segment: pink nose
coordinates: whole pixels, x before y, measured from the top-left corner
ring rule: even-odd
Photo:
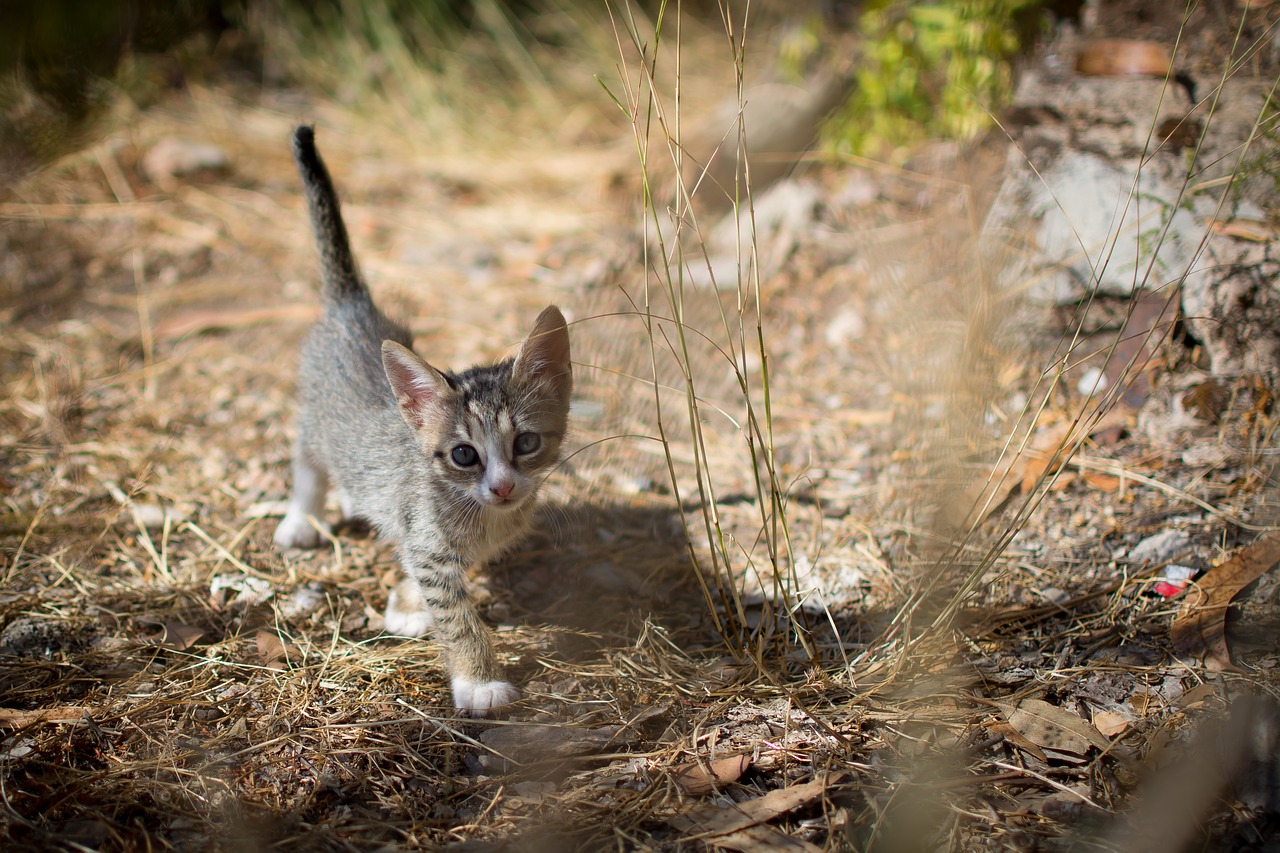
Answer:
[[[503,500],[507,499],[513,488],[514,483],[505,481],[490,485],[490,491]]]

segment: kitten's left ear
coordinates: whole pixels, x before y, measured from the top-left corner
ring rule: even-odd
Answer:
[[[528,380],[546,382],[552,385],[563,400],[567,403],[572,391],[572,374],[569,338],[565,318],[555,305],[545,308],[538,317],[533,330],[522,345],[514,360],[513,373]]]
[[[448,381],[441,373],[407,348],[391,340],[385,340],[382,344],[382,357],[384,370],[394,393],[401,415],[412,428],[419,430],[425,426],[433,413],[438,411],[440,399],[450,388]]]

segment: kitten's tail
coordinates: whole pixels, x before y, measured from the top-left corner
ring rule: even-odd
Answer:
[[[326,303],[339,301],[358,295],[367,293],[351,250],[337,195],[330,175],[315,146],[313,126],[301,125],[294,130],[292,150],[295,162],[305,190],[322,273],[322,297]]]

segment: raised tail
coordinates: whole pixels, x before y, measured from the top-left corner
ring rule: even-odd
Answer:
[[[292,148],[295,162],[305,190],[322,273],[322,295],[325,302],[341,301],[350,297],[367,293],[353,256],[334,185],[328,171],[315,146],[314,128],[304,125],[295,129]]]

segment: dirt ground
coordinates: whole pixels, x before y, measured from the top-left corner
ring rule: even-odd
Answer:
[[[1273,477],[1276,374],[1198,378],[1195,342],[1175,333],[1159,344],[1139,409],[1096,412],[1076,385],[1121,334],[1127,305],[1099,305],[1083,325],[1101,353],[1054,382],[1056,362],[1080,317],[1006,302],[972,247],[1007,151],[999,137],[971,148],[937,143],[906,167],[816,161],[782,183],[775,198],[810,199],[800,219],[767,232],[759,314],[751,290],[691,280],[680,305],[689,353],[673,356],[674,322],[648,330],[641,306],[671,317],[652,241],[645,252],[634,183],[618,182],[620,125],[564,138],[440,150],[353,110],[288,92],[190,86],[148,110],[121,113],[109,138],[53,165],[0,202],[0,425],[0,821],[7,849],[401,850],[1277,849],[1280,737]],[[294,357],[316,308],[317,266],[287,140],[297,122],[315,123],[363,269],[378,300],[407,318],[429,360],[456,368],[497,357],[519,342],[541,306],[557,303],[571,320],[577,384],[569,458],[546,484],[543,523],[529,543],[474,578],[476,594],[523,700],[492,722],[455,718],[435,645],[383,635],[381,613],[396,572],[391,545],[349,527],[318,553],[278,553],[270,537],[287,495]],[[227,162],[179,176],[147,164],[167,137],[216,146]],[[762,411],[766,374],[773,452],[768,465],[751,442],[746,400]],[[1197,572],[1184,593],[1160,586],[1172,563]],[[992,471],[1007,473],[985,512],[972,510]],[[697,442],[682,382],[697,381]],[[757,490],[771,463],[779,493]],[[751,342],[759,319],[768,363]],[[609,105],[573,114],[588,124]],[[1076,437],[1070,460],[1049,458]]]

